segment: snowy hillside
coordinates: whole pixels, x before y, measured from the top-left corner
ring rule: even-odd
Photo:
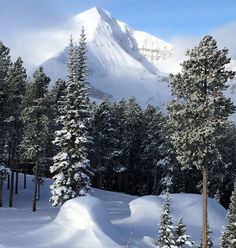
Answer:
[[[124,194],[94,189],[89,196],[77,198],[67,202],[60,208],[53,208],[48,201],[50,195],[49,190],[50,180],[47,180],[42,189],[41,199],[38,203],[38,209],[36,213],[31,213],[31,203],[32,189],[23,190],[21,187],[19,194],[15,197],[14,208],[0,208],[0,247],[3,248],[47,248],[100,248],[127,247],[128,243],[134,248],[148,248],[153,247],[153,238],[155,238],[158,232],[158,227],[164,196],[151,196],[137,197]],[[170,198],[171,213],[175,224],[181,216],[187,225],[188,232],[198,244],[201,234],[201,196],[193,194],[172,194]],[[218,247],[219,239],[225,220],[226,210],[212,199],[209,199],[209,222],[213,233],[214,243],[214,247]],[[4,188],[4,202],[7,203],[7,195],[8,191]],[[27,183],[32,184],[30,176]],[[24,177],[20,177],[20,182],[23,178]]]
[[[145,104],[149,100],[159,104],[160,105],[168,99],[169,93],[166,82],[166,75],[160,72],[155,65],[155,61],[167,58],[171,53],[171,45],[161,40],[146,33],[135,31],[123,23],[116,20],[111,14],[104,10],[99,8],[93,8],[72,18],[66,25],[67,38],[72,34],[77,42],[80,33],[81,27],[85,27],[87,39],[89,75],[89,81],[95,88],[113,96],[116,99],[124,97],[136,96],[141,104]],[[47,74],[51,77],[53,81],[59,77],[66,78],[66,73],[67,49],[65,48],[62,52],[42,64]]]

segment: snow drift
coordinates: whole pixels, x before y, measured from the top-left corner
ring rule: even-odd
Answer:
[[[130,217],[121,221],[120,224],[125,228],[128,226],[133,226],[133,235],[135,235],[136,244],[142,243],[143,245],[147,245],[151,243],[151,238],[156,236],[158,231],[158,225],[160,221],[160,215],[164,201],[165,201],[165,197],[163,196],[146,196],[138,198],[134,200],[129,203],[131,213]],[[170,204],[172,220],[174,224],[177,224],[179,219],[183,216],[183,220],[186,225],[187,229],[187,233],[191,235],[192,239],[199,244],[201,237],[202,213],[202,199],[201,195],[191,194],[170,194]],[[208,215],[209,225],[212,231],[212,235],[215,247],[219,245],[221,233],[225,224],[225,220],[226,210],[219,204],[215,200],[208,198]]]
[[[162,207],[166,197],[162,195],[160,196],[147,196],[136,198],[129,203],[130,216],[127,218],[121,218],[114,220],[110,220],[109,215],[109,210],[106,206],[103,201],[91,196],[76,198],[65,203],[62,207],[55,220],[51,223],[35,233],[37,237],[48,237],[48,241],[39,247],[50,247],[55,245],[58,247],[67,247],[68,243],[72,247],[106,247],[108,248],[123,247],[129,243],[132,247],[143,248],[153,247],[153,238],[157,237]],[[201,195],[191,194],[170,194],[170,205],[173,224],[177,224],[178,220],[182,217],[187,227],[188,233],[197,244],[200,244],[201,234],[201,230],[202,202]],[[213,232],[212,236],[214,243],[214,247],[218,247],[222,230],[225,223],[225,217],[226,213],[225,209],[214,200],[209,198],[209,203],[208,207],[209,215],[208,214],[210,227]]]
[[[150,196],[138,197],[120,193],[106,191],[97,189],[93,189],[89,196],[81,197],[67,201],[60,209],[57,207],[52,207],[48,201],[50,193],[49,187],[52,181],[48,179],[42,187],[41,200],[37,203],[38,209],[36,213],[32,213],[31,204],[32,186],[25,190],[21,189],[19,193],[15,198],[15,204],[16,208],[0,208],[0,248],[93,248],[116,248],[127,247],[128,243],[133,248],[149,248],[153,247],[153,238],[157,238],[159,227],[159,223],[162,207],[165,200],[165,196]],[[172,220],[175,225],[181,216],[187,227],[187,233],[191,235],[196,244],[199,244],[201,237],[201,212],[202,206],[201,195],[191,194],[170,194],[170,204]],[[219,247],[219,241],[225,221],[226,212],[224,208],[215,201],[209,198],[208,212],[209,210],[209,223],[213,233],[214,247]],[[4,202],[6,202],[8,192],[5,184],[4,191]],[[23,181],[23,176],[19,175],[19,180]]]
[[[121,247],[121,241],[119,238],[119,234],[108,218],[106,208],[103,202],[97,198],[90,196],[80,197],[68,201],[63,205],[54,221],[47,225],[37,230],[30,233],[28,237],[31,241],[31,247],[42,247],[59,247],[63,248],[70,247],[86,248],[93,247],[100,248]]]

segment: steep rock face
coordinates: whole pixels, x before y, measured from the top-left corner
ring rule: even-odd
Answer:
[[[171,45],[161,40],[146,33],[135,31],[124,23],[117,21],[111,14],[104,10],[99,8],[92,8],[72,18],[66,25],[66,32],[68,32],[68,37],[72,33],[76,42],[78,39],[82,25],[85,27],[87,40],[89,81],[92,86],[100,92],[99,97],[103,96],[102,92],[113,96],[114,99],[125,97],[135,96],[143,106],[150,101],[156,104],[161,105],[165,102],[169,95],[169,91],[166,82],[166,75],[160,72],[153,62],[159,59],[164,59],[170,55],[172,49]],[[46,61],[42,64],[47,74],[51,77],[54,82],[58,77],[65,78],[66,76],[67,47],[56,56]]]

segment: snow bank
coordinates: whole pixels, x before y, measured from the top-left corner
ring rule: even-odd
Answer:
[[[156,237],[159,228],[158,225],[160,220],[160,216],[163,204],[165,200],[165,196],[146,196],[135,199],[129,203],[130,207],[131,213],[130,217],[120,222],[124,229],[131,226],[133,227],[132,232],[136,244],[140,243],[148,245],[147,242],[150,244],[151,237]],[[170,203],[172,220],[175,225],[182,216],[184,222],[187,226],[188,234],[190,234],[193,240],[199,243],[201,238],[201,226],[202,222],[201,218],[202,214],[202,200],[201,195],[191,194],[170,194]],[[219,204],[215,200],[208,198],[208,215],[210,227],[213,232],[212,237],[216,248],[219,244],[219,237],[221,236],[222,228],[225,224],[225,220],[226,210]]]
[[[153,247],[153,238],[157,237],[159,226],[158,226],[163,203],[165,199],[164,196],[147,196],[141,197],[131,196],[126,194],[95,189],[90,192],[91,196],[81,197],[67,201],[60,209],[57,207],[52,207],[48,201],[50,194],[49,186],[52,180],[46,180],[45,185],[42,186],[42,191],[41,198],[38,202],[37,212],[32,213],[31,206],[32,188],[33,184],[30,179],[31,186],[26,190],[19,188],[19,195],[15,195],[14,208],[0,208],[0,248],[100,248],[105,248],[128,247],[128,243],[133,248],[149,248]],[[172,219],[175,224],[181,216],[187,226],[188,232],[198,244],[201,237],[201,210],[202,201],[200,195],[192,194],[170,194],[170,203]],[[213,232],[214,248],[218,247],[222,227],[225,223],[225,217],[226,213],[225,209],[212,199],[209,199],[209,204],[208,209],[210,226]],[[7,198],[6,181],[4,187],[4,203],[7,202]],[[23,175],[19,175],[19,179],[23,183]]]
[[[57,247],[90,248],[94,247],[98,248],[102,247],[105,248],[118,247],[122,246],[119,234],[109,220],[105,205],[101,200],[91,196],[83,196],[85,197],[80,197],[70,200],[63,204],[56,218],[53,222],[38,230],[31,233],[30,238],[34,243],[33,247]],[[39,237],[43,237],[43,243],[41,238],[40,246],[36,241]]]
[[[58,215],[53,223],[65,226],[69,226],[76,229],[81,230],[90,228],[102,231],[107,234],[114,236],[115,232],[114,228],[108,218],[108,214],[107,213],[106,208],[103,202],[97,198],[90,196],[84,197],[78,197],[74,199],[68,201],[62,206]]]

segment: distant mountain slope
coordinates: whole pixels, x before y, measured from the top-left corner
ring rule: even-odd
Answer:
[[[168,74],[162,72],[159,68],[167,68],[166,72],[173,72],[174,70],[171,60],[175,56],[174,54],[176,47],[148,33],[134,30],[126,24],[115,19],[110,13],[103,9],[97,7],[88,10],[74,17],[65,24],[62,34],[68,36],[68,41],[71,34],[77,42],[83,25],[86,31],[88,54],[87,52],[89,74],[88,79],[91,85],[91,92],[93,97],[98,98],[102,98],[106,96],[118,99],[125,97],[135,96],[141,105],[145,105],[149,103],[157,104],[163,110],[165,104],[171,99],[170,91],[167,85],[168,78]],[[46,61],[42,64],[46,72],[54,81],[60,77],[66,79],[67,71],[66,67],[67,57],[67,48],[65,47],[63,51],[59,52],[56,56]],[[236,102],[236,83],[232,83],[226,94]],[[236,61],[233,59],[228,68],[236,70]]]
[[[169,91],[166,82],[166,75],[160,72],[155,65],[156,60],[164,59],[171,55],[171,45],[155,37],[143,32],[136,31],[129,27],[125,24],[116,20],[111,14],[104,10],[99,8],[92,8],[72,18],[69,23],[73,26],[73,30],[77,30],[73,35],[77,41],[80,33],[81,27],[84,26],[86,31],[88,53],[89,81],[93,87],[101,92],[104,92],[116,99],[124,97],[127,98],[133,95],[137,98],[139,102],[143,105],[150,101],[161,106],[169,97]],[[66,76],[67,47],[56,56],[46,61],[42,64],[47,74],[51,77],[54,82],[58,77],[65,78]],[[70,34],[68,29],[68,38]]]

